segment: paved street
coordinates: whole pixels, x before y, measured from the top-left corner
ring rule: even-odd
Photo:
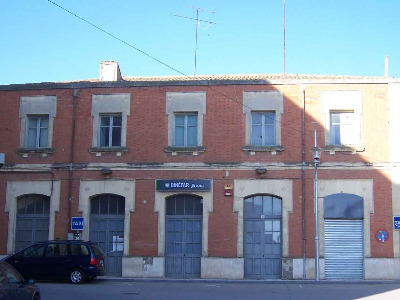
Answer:
[[[118,281],[96,281],[92,283],[80,285],[74,285],[67,283],[49,283],[39,282],[38,285],[41,289],[43,300],[69,300],[73,299],[98,300],[138,299],[143,300],[231,300],[240,299],[259,300],[264,299],[272,300],[276,299],[285,300],[347,300],[354,299],[377,300],[400,300],[400,282],[342,283],[331,282],[327,283],[295,282],[248,282],[244,281],[236,282],[206,281],[173,281],[157,280],[153,281],[143,280],[120,280]]]

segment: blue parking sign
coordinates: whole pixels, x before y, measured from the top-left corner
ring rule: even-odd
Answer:
[[[395,230],[400,230],[400,216],[394,216],[393,219],[393,225]]]
[[[71,217],[71,230],[84,230],[84,218],[82,217]]]

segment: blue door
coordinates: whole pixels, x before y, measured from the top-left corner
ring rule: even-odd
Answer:
[[[202,198],[190,195],[179,195],[167,199],[166,230],[166,276],[173,278],[200,278],[202,243]]]
[[[281,236],[281,199],[267,195],[257,195],[257,196],[246,198],[244,208],[244,246],[245,268],[245,277],[249,279],[281,279],[281,256],[282,251]]]
[[[50,197],[43,195],[35,194],[31,194],[20,197],[17,202],[17,220],[16,227],[15,250],[16,252],[38,241],[44,241],[49,239],[49,223],[50,201]]]
[[[122,259],[124,247],[124,230],[125,198],[121,196],[109,194],[103,194],[92,198],[91,203],[90,229],[89,236],[91,241],[96,242],[105,255],[106,273],[107,276],[122,276]]]

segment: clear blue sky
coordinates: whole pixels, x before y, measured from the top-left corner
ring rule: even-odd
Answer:
[[[216,26],[201,22],[198,32],[197,74],[238,74],[283,73],[283,0],[212,0],[52,0],[61,6],[186,75],[194,75],[195,21],[171,15],[195,17],[197,12],[192,6],[207,9],[200,12],[199,18],[215,22]],[[73,16],[46,0],[0,0],[0,84],[63,81],[98,78],[100,60],[118,60],[122,74],[128,76],[179,75],[178,73]],[[400,77],[400,0],[286,0],[286,74],[323,74],[384,76],[384,56],[389,55],[389,76]]]

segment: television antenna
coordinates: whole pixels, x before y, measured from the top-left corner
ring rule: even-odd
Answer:
[[[199,17],[199,12],[209,12],[213,14],[215,14],[215,13],[214,9],[213,11],[198,7],[191,6],[187,6],[194,10],[196,10],[196,16],[195,18],[186,16],[176,15],[172,15],[172,16],[196,21],[195,40],[194,62],[194,76],[196,76],[197,64],[197,53],[198,35],[198,29],[201,22],[213,25],[218,24],[209,20],[201,19]]]
[[[283,0],[283,69],[284,77],[286,74],[286,0]]]

